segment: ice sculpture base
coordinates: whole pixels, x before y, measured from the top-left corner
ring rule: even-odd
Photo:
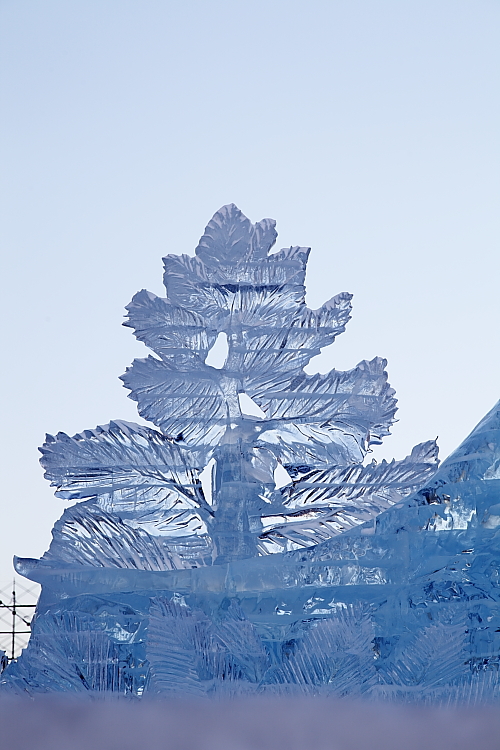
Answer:
[[[43,586],[29,648],[3,675],[2,689],[15,692],[92,691],[110,690],[123,695],[290,693],[380,697],[433,704],[499,699],[500,609],[499,603],[500,517],[500,408],[498,404],[464,443],[443,465],[431,483],[403,504],[380,515],[377,520],[309,549],[188,570],[147,571],[60,565],[43,560],[17,560],[17,571]]]

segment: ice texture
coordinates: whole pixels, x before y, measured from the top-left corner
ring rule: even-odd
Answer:
[[[127,307],[129,327],[155,354],[135,361],[122,378],[140,412],[155,428],[119,421],[74,435],[46,436],[41,462],[57,496],[74,502],[54,525],[52,544],[40,560],[16,558],[16,571],[43,585],[28,649],[1,674],[2,690],[21,693],[110,691],[118,695],[241,695],[256,693],[361,696],[434,703],[498,699],[499,638],[498,573],[500,562],[500,405],[495,408],[439,470],[435,440],[416,445],[404,461],[369,461],[370,446],[388,436],[397,405],[381,358],[361,362],[349,371],[310,375],[303,371],[309,361],[343,332],[350,316],[351,294],[339,293],[316,311],[306,308],[304,282],[308,249],[296,247],[269,254],[277,236],[272,219],[253,224],[232,204],[214,214],[193,256],[168,255],[164,260],[166,299],[141,290]],[[227,357],[221,369],[206,363],[221,334],[227,338]],[[242,394],[261,409],[261,417],[241,412]],[[291,480],[278,489],[274,477],[280,464]],[[203,490],[202,475],[211,466],[211,493]]]

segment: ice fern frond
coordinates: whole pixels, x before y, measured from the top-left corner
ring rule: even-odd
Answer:
[[[376,675],[372,643],[373,635],[373,626],[369,610],[359,606],[347,605],[330,619],[303,622],[305,634],[300,638],[291,638],[285,643],[279,664],[268,677],[269,682],[284,686],[287,693],[287,686],[296,686],[296,692],[327,694],[341,696],[358,695],[368,692],[376,681]]]
[[[435,442],[431,441],[415,447],[411,455],[402,460],[364,466],[359,464],[346,467],[337,466],[310,472],[275,494],[276,500],[262,520],[264,530],[259,539],[261,549],[267,551],[281,550],[286,551],[317,544],[374,518],[380,513],[407,497],[435,473],[437,466],[437,448]]]
[[[189,607],[180,596],[174,595],[170,600],[163,597],[157,597],[151,602],[147,646],[147,656],[151,666],[152,692],[163,694],[183,694],[196,696],[219,693],[241,692],[241,682],[258,683],[269,667],[270,659],[256,628],[246,617],[234,600],[226,607],[222,606],[215,617],[210,618],[203,611]]]
[[[467,633],[465,620],[457,623],[443,623],[439,622],[420,629],[405,646],[400,655],[400,659],[386,662],[380,666],[379,673],[384,683],[409,688],[429,689],[457,681],[467,673],[468,669]]]

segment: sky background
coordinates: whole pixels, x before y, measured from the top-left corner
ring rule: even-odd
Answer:
[[[145,349],[122,324],[124,307],[141,287],[163,295],[161,257],[167,253],[192,253],[210,217],[221,205],[234,201],[254,222],[268,216],[277,219],[278,248],[298,244],[313,247],[307,277],[307,302],[313,308],[340,291],[353,292],[353,317],[345,332],[307,371],[350,368],[377,355],[387,357],[389,377],[399,399],[398,422],[376,457],[405,457],[414,444],[438,436],[444,459],[500,397],[499,346],[500,2],[482,0],[178,0],[0,0],[1,223],[2,465],[0,583],[12,577],[11,555],[39,557],[49,545],[51,528],[66,504],[54,498],[37,462],[45,432],[77,432],[116,419],[141,421],[118,376]]]

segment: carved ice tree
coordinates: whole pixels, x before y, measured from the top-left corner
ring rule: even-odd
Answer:
[[[45,562],[154,570],[205,566],[312,546],[374,517],[421,486],[437,468],[437,448],[433,441],[416,446],[404,461],[362,464],[369,448],[387,436],[397,407],[393,389],[388,385],[384,359],[364,360],[350,371],[308,375],[303,368],[343,331],[351,313],[351,294],[341,292],[315,311],[306,307],[304,281],[309,248],[294,247],[270,254],[276,239],[275,222],[267,218],[254,225],[232,203],[218,211],[209,223],[193,257],[169,255],[165,258],[165,299],[144,290],[136,294],[128,307],[128,324],[155,355],[135,361],[122,378],[141,415],[159,430],[118,421],[71,437],[61,433],[48,439],[42,449],[45,472],[60,497],[85,501],[69,508],[57,523]],[[227,359],[220,370],[207,364],[208,353],[221,335],[227,339]],[[209,463],[214,469],[211,497],[204,495],[199,475]],[[240,406],[243,393],[262,409],[263,417],[245,414]],[[279,462],[288,472],[291,482],[276,490],[274,472]]]

